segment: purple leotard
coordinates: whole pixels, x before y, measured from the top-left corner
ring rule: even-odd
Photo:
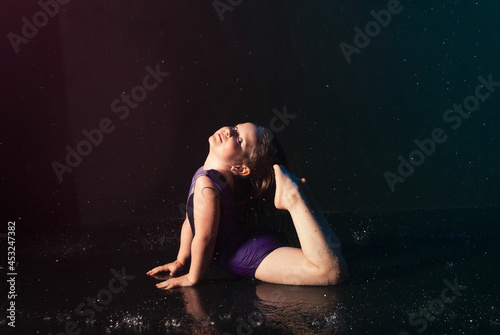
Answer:
[[[195,185],[197,178],[201,176],[208,176],[217,187],[220,195],[220,218],[214,253],[214,260],[223,268],[230,273],[237,276],[251,278],[255,278],[255,271],[265,257],[272,251],[278,248],[287,245],[271,234],[261,234],[249,237],[244,234],[240,225],[245,223],[238,222],[233,212],[231,203],[232,195],[230,186],[224,176],[219,172],[215,170],[203,170],[203,166],[198,169],[193,177],[187,201],[187,212],[190,225],[194,236],[195,232],[193,209],[193,197]]]

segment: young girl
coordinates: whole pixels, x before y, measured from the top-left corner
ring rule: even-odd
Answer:
[[[187,274],[169,279],[157,284],[157,288],[166,289],[183,286],[191,286],[199,283],[213,258],[223,269],[237,276],[257,279],[271,283],[301,285],[334,285],[344,280],[347,275],[347,266],[341,254],[340,242],[321,213],[317,209],[312,198],[306,189],[305,180],[299,180],[278,163],[279,145],[269,129],[245,122],[234,127],[222,127],[209,138],[210,149],[204,164],[194,175],[188,196],[187,215],[182,227],[179,253],[175,261],[153,269],[146,273],[151,276],[167,270],[172,277],[188,270]],[[245,193],[243,185],[251,185],[252,199],[261,195],[275,183],[276,188],[274,202],[276,208],[289,211],[300,242],[301,249],[289,247],[272,234],[261,233],[253,236],[245,235],[245,222],[238,220],[239,208],[234,200],[235,195]]]

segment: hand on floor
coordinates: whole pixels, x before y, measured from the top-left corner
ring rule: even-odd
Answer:
[[[172,278],[157,284],[156,287],[162,289],[168,290],[177,287],[184,287],[191,286],[195,285],[186,277],[189,275],[186,275],[175,278]]]
[[[148,277],[149,276],[153,276],[161,272],[169,272],[171,276],[174,276],[180,272],[181,272],[185,269],[184,268],[183,264],[176,260],[176,261],[160,266],[156,267],[153,269],[147,272]]]

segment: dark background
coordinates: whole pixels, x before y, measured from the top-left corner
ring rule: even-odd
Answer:
[[[122,223],[139,224],[153,217],[180,218],[179,204],[184,202],[192,175],[202,165],[208,151],[208,137],[221,126],[250,121],[269,126],[275,116],[273,109],[296,115],[278,135],[288,155],[292,172],[307,178],[322,210],[341,212],[470,207],[498,207],[500,200],[499,154],[500,88],[454,132],[442,119],[443,112],[474,92],[479,74],[500,82],[498,3],[490,1],[402,1],[403,10],[348,64],[338,45],[342,42],[353,44],[354,30],[373,20],[369,11],[385,9],[388,1],[243,1],[221,21],[210,1],[89,1],[70,1],[15,54],[6,34],[12,32],[21,35],[22,17],[31,18],[41,7],[34,1],[3,1],[1,13],[1,113],[0,153],[1,157],[2,211],[10,221],[21,216],[23,224],[38,232],[63,227],[82,227]],[[406,157],[415,149],[414,140],[428,138],[435,127],[442,127],[449,138],[403,183],[398,183],[392,193],[383,175],[386,170],[396,173],[399,155]],[[110,118],[116,128],[60,183],[50,165],[55,161],[64,163],[67,144],[73,148],[84,138],[80,131],[97,128],[101,119]],[[122,120],[111,109],[111,102],[141,83],[148,67],[157,67],[171,74]]]

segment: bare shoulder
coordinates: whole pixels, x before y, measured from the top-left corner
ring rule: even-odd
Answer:
[[[218,189],[214,182],[209,178],[205,176],[201,176],[197,178],[195,185],[194,198],[194,208],[195,222],[214,222],[214,221],[219,210],[220,198]],[[196,219],[198,216],[198,220]]]
[[[220,196],[220,192],[217,186],[216,185],[209,177],[205,176],[201,176],[197,178],[195,185],[195,197],[197,196],[201,196],[208,200],[208,199],[213,198],[211,199],[216,198]]]

